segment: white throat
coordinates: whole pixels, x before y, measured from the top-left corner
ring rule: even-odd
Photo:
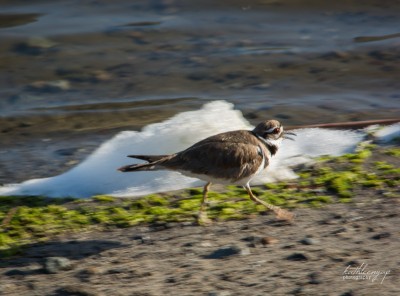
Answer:
[[[274,146],[278,148],[278,150],[280,146],[283,139],[281,136],[279,139],[266,139],[258,135],[257,136],[258,140],[259,139],[267,145],[272,146]]]
[[[275,146],[278,148],[279,148],[282,142],[283,137],[282,139],[282,137],[278,139],[264,139],[264,142],[268,144],[268,145]]]

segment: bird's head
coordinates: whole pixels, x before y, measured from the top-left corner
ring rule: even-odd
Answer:
[[[292,140],[294,139],[288,136],[291,135],[296,135],[293,133],[284,131],[282,124],[279,121],[275,120],[269,120],[260,123],[256,126],[252,132],[258,137],[269,145],[272,145],[278,147],[283,139],[288,139]]]

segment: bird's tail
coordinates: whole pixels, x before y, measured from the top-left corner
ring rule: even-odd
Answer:
[[[160,169],[159,163],[163,161],[163,159],[167,157],[169,155],[129,155],[128,157],[140,159],[148,161],[148,163],[134,164],[128,165],[118,168],[119,171],[123,172],[140,171],[144,171],[155,170]]]
[[[128,157],[133,158],[144,160],[150,162],[154,162],[162,159],[167,157],[169,155],[128,155]]]

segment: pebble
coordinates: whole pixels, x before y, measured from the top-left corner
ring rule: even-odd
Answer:
[[[64,149],[59,149],[55,151],[55,155],[56,154],[60,156],[71,156],[75,154],[78,150],[78,148],[62,148]]]
[[[103,70],[95,70],[93,73],[93,77],[95,81],[100,82],[104,81],[108,81],[112,79],[112,75],[108,72]]]
[[[332,234],[337,234],[347,232],[349,229],[345,227],[341,227],[337,229],[335,229],[335,230],[330,233]]]
[[[308,275],[310,280],[309,281],[310,284],[320,284],[321,282],[321,274],[318,272],[313,272]]]
[[[211,247],[214,245],[209,241],[202,241],[200,244],[201,247]]]
[[[82,282],[89,282],[91,277],[95,275],[99,275],[103,273],[102,269],[92,266],[93,267],[88,267],[83,269],[76,274],[75,277],[79,278]]]
[[[308,256],[304,255],[306,254],[300,253],[294,253],[286,257],[287,260],[294,261],[305,261],[309,260]]]
[[[77,164],[80,162],[77,160],[71,160],[67,162],[64,164],[67,166],[72,166]]]
[[[227,291],[212,291],[208,293],[207,296],[228,296],[232,295],[231,292]]]
[[[57,44],[49,39],[38,36],[33,36],[26,41],[15,44],[13,48],[14,51],[21,54],[32,55],[39,55],[44,53],[55,47]]]
[[[375,240],[379,240],[381,239],[390,237],[392,235],[388,232],[382,232],[384,233],[380,233],[373,236],[371,238]]]
[[[93,287],[88,287],[81,285],[67,285],[57,290],[58,295],[67,295],[92,296],[101,296],[105,294],[103,294],[94,290]]]
[[[46,257],[43,267],[45,272],[50,273],[57,273],[61,271],[71,269],[72,267],[72,263],[68,258],[60,257],[48,257],[47,259]]]
[[[279,240],[273,237],[262,237],[260,241],[262,245],[270,245],[275,244],[279,242]]]
[[[138,241],[142,244],[152,244],[153,242],[150,236],[144,235],[136,235],[132,237],[132,239]]]
[[[258,84],[253,87],[254,89],[261,90],[266,90],[270,88],[271,86],[271,84],[269,83],[261,83],[263,84]]]
[[[356,295],[354,291],[353,293],[353,290],[349,290],[349,291],[343,293],[339,296],[355,296]]]
[[[265,237],[253,236],[249,236],[242,239],[242,241],[244,241],[248,242],[250,247],[255,247],[258,245],[263,245],[263,246],[275,244],[280,241],[279,240],[273,237]]]
[[[249,248],[236,245],[232,245],[228,246],[222,247],[214,251],[208,255],[204,256],[204,258],[209,259],[221,259],[232,256],[237,255],[247,255],[251,254]]]
[[[319,244],[319,241],[310,237],[307,237],[303,238],[300,242],[305,245],[314,245]]]
[[[27,86],[27,90],[35,91],[48,92],[50,93],[55,92],[66,91],[70,89],[70,85],[69,81],[65,80],[56,80],[52,81],[36,81],[32,83]]]
[[[326,59],[334,59],[338,58],[345,59],[350,57],[350,54],[346,52],[342,51],[333,51],[322,55],[321,58]]]
[[[177,281],[178,280],[174,277],[169,277],[164,281],[167,283],[176,283]]]
[[[57,43],[50,40],[50,39],[38,36],[33,36],[28,39],[27,44],[28,46],[33,47],[39,48],[46,49],[53,47],[57,45]]]
[[[12,277],[18,276],[22,276],[26,275],[26,272],[22,271],[24,270],[16,269],[12,269],[4,273],[4,275]]]

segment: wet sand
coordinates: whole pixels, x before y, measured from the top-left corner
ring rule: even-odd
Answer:
[[[27,249],[24,256],[3,261],[0,270],[2,281],[0,292],[4,295],[85,295],[99,296],[104,295],[145,295],[149,296],[164,295],[273,295],[397,295],[400,291],[398,283],[398,230],[396,226],[399,222],[398,200],[373,197],[360,192],[352,206],[342,204],[330,205],[320,209],[298,209],[295,223],[291,225],[279,224],[269,215],[242,221],[219,222],[210,227],[170,224],[148,227],[136,227],[102,232],[94,231],[65,235],[49,243],[36,244]],[[363,272],[389,272],[386,276],[380,275],[374,279],[342,279],[348,266],[363,269]],[[66,267],[62,268],[53,267],[50,275],[44,267],[51,257],[61,257]]]

